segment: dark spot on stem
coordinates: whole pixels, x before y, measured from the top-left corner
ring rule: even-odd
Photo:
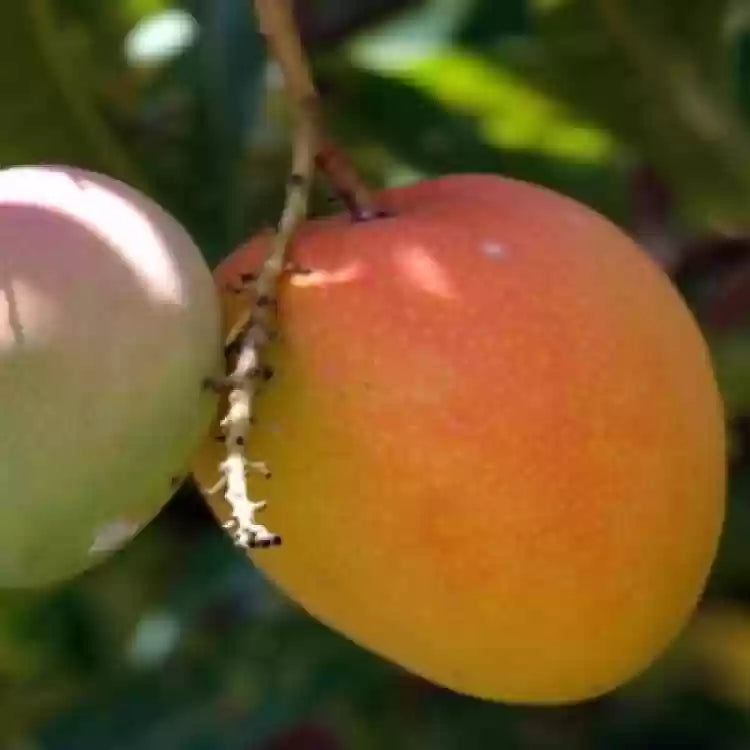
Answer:
[[[289,273],[293,275],[298,275],[305,276],[313,274],[313,269],[309,267],[302,266],[294,262],[289,262],[286,266],[285,270]]]
[[[249,546],[252,548],[268,548],[272,546],[280,546],[282,542],[282,538],[278,535],[273,535],[272,537],[259,540],[254,538],[250,541]]]
[[[222,393],[228,386],[228,381],[226,377],[220,377],[208,376],[201,381],[201,390],[209,390],[215,393]]]
[[[350,214],[353,222],[358,223],[374,221],[380,219],[392,218],[395,215],[383,209],[374,210],[369,208],[359,206],[354,210],[350,210]]]
[[[241,348],[242,340],[241,342],[242,336],[237,336],[234,340],[227,344],[224,348],[224,353],[225,357],[232,356],[238,354]]]
[[[394,215],[389,211],[376,206],[367,205],[360,202],[356,194],[352,191],[341,191],[339,196],[351,218],[354,223],[360,223],[372,221],[379,219],[390,218]]]

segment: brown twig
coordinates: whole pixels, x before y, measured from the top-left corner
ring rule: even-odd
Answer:
[[[268,342],[275,315],[275,302],[279,280],[286,266],[287,250],[296,231],[306,217],[311,183],[313,177],[318,129],[318,99],[294,19],[291,0],[255,0],[254,6],[262,33],[266,38],[270,50],[283,72],[287,94],[296,119],[291,173],[284,207],[266,259],[254,284],[252,303],[240,324],[231,330],[225,343],[229,349],[237,352],[231,372],[220,386],[230,388],[227,413],[220,423],[227,447],[227,455],[221,466],[222,479],[210,492],[215,493],[223,490],[225,498],[232,508],[232,518],[225,527],[233,530],[235,541],[241,547],[265,547],[280,544],[280,537],[255,521],[255,514],[265,506],[265,502],[252,500],[248,492],[246,477],[248,469],[268,475],[268,470],[262,462],[248,462],[245,453],[246,439],[252,422],[253,404],[259,378],[265,372],[261,360],[262,350]]]
[[[388,215],[386,211],[379,205],[373,193],[363,181],[348,157],[331,139],[324,136],[319,141],[316,159],[317,166],[326,177],[339,198],[355,221],[365,221]]]
[[[384,215],[371,192],[364,183],[351,162],[341,149],[328,137],[322,134],[319,98],[305,54],[294,15],[294,3],[286,0],[256,0],[255,4],[261,32],[266,38],[271,51],[282,72],[287,91],[300,121],[310,119],[316,123],[318,132],[316,162],[318,167],[355,220],[368,220]]]
[[[311,100],[317,100],[317,92],[313,82],[310,67],[303,49],[294,15],[293,5],[290,0],[254,0],[255,12],[261,32],[265,37],[271,53],[282,71],[287,93],[291,103],[297,107]]]
[[[268,476],[268,468],[261,462],[247,460],[245,448],[253,417],[253,403],[258,383],[265,371],[260,355],[270,338],[276,311],[276,300],[279,281],[287,265],[287,250],[298,228],[307,216],[310,190],[317,158],[340,195],[345,196],[350,211],[358,219],[373,218],[382,214],[350,163],[330,141],[325,141],[319,155],[320,131],[320,110],[318,96],[294,18],[292,0],[254,0],[254,7],[261,31],[265,37],[270,51],[282,71],[287,95],[296,122],[291,171],[283,212],[270,244],[269,253],[253,286],[253,300],[245,314],[228,333],[225,344],[235,363],[223,382],[210,385],[229,390],[227,413],[220,423],[228,454],[220,466],[222,478],[209,492],[213,494],[222,491],[232,510],[232,518],[225,526],[234,532],[235,543],[243,547],[266,547],[282,543],[280,537],[255,521],[255,514],[265,507],[265,502],[252,500],[248,492],[246,476],[249,469]]]

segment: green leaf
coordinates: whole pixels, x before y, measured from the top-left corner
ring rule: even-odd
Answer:
[[[262,94],[266,58],[262,39],[253,25],[247,0],[199,0],[192,9],[199,28],[198,41],[164,69],[143,97],[142,110],[168,109],[175,100],[179,102],[179,132],[151,142],[147,137],[143,139],[142,157],[160,201],[185,223],[210,263],[220,260],[247,234],[245,199],[249,134]]]
[[[750,201],[750,138],[734,97],[730,73],[732,38],[726,28],[729,0],[692,0],[689,7],[677,0],[537,0],[535,19],[540,42],[535,51],[516,61],[532,80],[606,126],[641,153],[658,169],[682,201],[682,205],[702,222],[725,226],[747,226]]]
[[[732,47],[734,93],[738,101],[742,113],[745,118],[750,119],[750,29],[740,29]]]
[[[94,87],[81,42],[87,31],[81,27],[72,27],[62,22],[51,0],[29,0],[4,3],[0,12],[0,43],[6,63],[0,67],[0,95],[4,109],[0,120],[0,167],[23,163],[67,163],[102,171],[134,184],[143,184],[139,173],[105,122],[97,105]]]
[[[427,85],[415,71],[427,68],[411,68],[414,80],[358,70],[339,71],[331,76],[337,96],[332,112],[335,126],[344,143],[357,143],[363,138],[379,143],[419,175],[428,176],[462,172],[487,172],[505,175],[545,185],[591,205],[617,221],[625,217],[625,182],[623,173],[607,161],[608,140],[606,134],[600,132],[581,145],[584,151],[591,146],[595,153],[576,155],[559,150],[561,128],[582,133],[564,113],[546,109],[549,103],[536,98],[535,93],[500,75],[489,72],[493,84],[508,99],[484,102],[491,110],[476,109],[472,85],[453,78],[456,89],[445,88],[431,73]],[[514,117],[538,122],[540,129],[536,134]],[[575,144],[562,138],[562,146],[570,148]],[[546,121],[545,116],[554,113],[558,120]],[[486,79],[482,78],[477,84],[487,86]]]
[[[725,401],[727,411],[729,415],[745,415],[750,414],[750,330],[737,329],[721,334],[714,334],[711,338],[711,349],[718,382]]]
[[[462,44],[474,46],[492,45],[505,37],[525,34],[530,31],[530,15],[527,0],[504,0],[500,3],[496,0],[475,0],[473,7],[469,15],[464,22],[457,37],[457,41]]]

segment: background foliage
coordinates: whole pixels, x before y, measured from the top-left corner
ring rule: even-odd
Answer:
[[[747,0],[572,0],[299,0],[299,13],[333,130],[374,184],[389,185],[452,171],[494,171],[549,185],[595,206],[634,234],[671,273],[695,311],[710,341],[726,403],[732,450],[729,514],[721,552],[700,610],[677,644],[644,676],[604,699],[563,709],[518,709],[486,704],[439,690],[373,657],[311,620],[267,585],[225,538],[189,486],[182,489],[153,525],[106,565],[68,584],[41,593],[0,593],[0,747],[18,750],[171,750],[275,750],[513,748],[607,749],[679,747],[735,750],[750,747],[750,439],[750,13]],[[0,98],[0,165],[63,161],[108,172],[145,189],[184,221],[213,265],[246,235],[273,221],[279,209],[289,154],[286,116],[275,70],[268,66],[245,0],[25,0],[0,7]],[[318,191],[317,210],[331,210],[330,196]]]

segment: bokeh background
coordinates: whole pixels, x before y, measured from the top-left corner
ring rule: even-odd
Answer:
[[[723,750],[750,748],[750,15],[748,0],[300,0],[297,8],[333,132],[374,185],[391,185],[452,171],[494,171],[548,185],[592,205],[635,235],[674,278],[697,316],[709,341],[726,403],[731,442],[731,478],[726,529],[706,597],[681,638],[645,675],[603,699],[567,708],[510,708],[452,695],[372,656],[312,620],[268,585],[233,547],[190,487],[182,488],[153,524],[105,565],[65,585],[39,592],[0,593],[0,747],[15,750],[400,750],[707,748]],[[0,4],[0,164],[67,162],[107,172],[141,187],[181,218],[213,265],[245,236],[273,222],[281,205],[289,155],[288,123],[278,73],[267,61],[246,0],[26,0]],[[315,194],[316,211],[336,210],[336,203],[321,187]]]

